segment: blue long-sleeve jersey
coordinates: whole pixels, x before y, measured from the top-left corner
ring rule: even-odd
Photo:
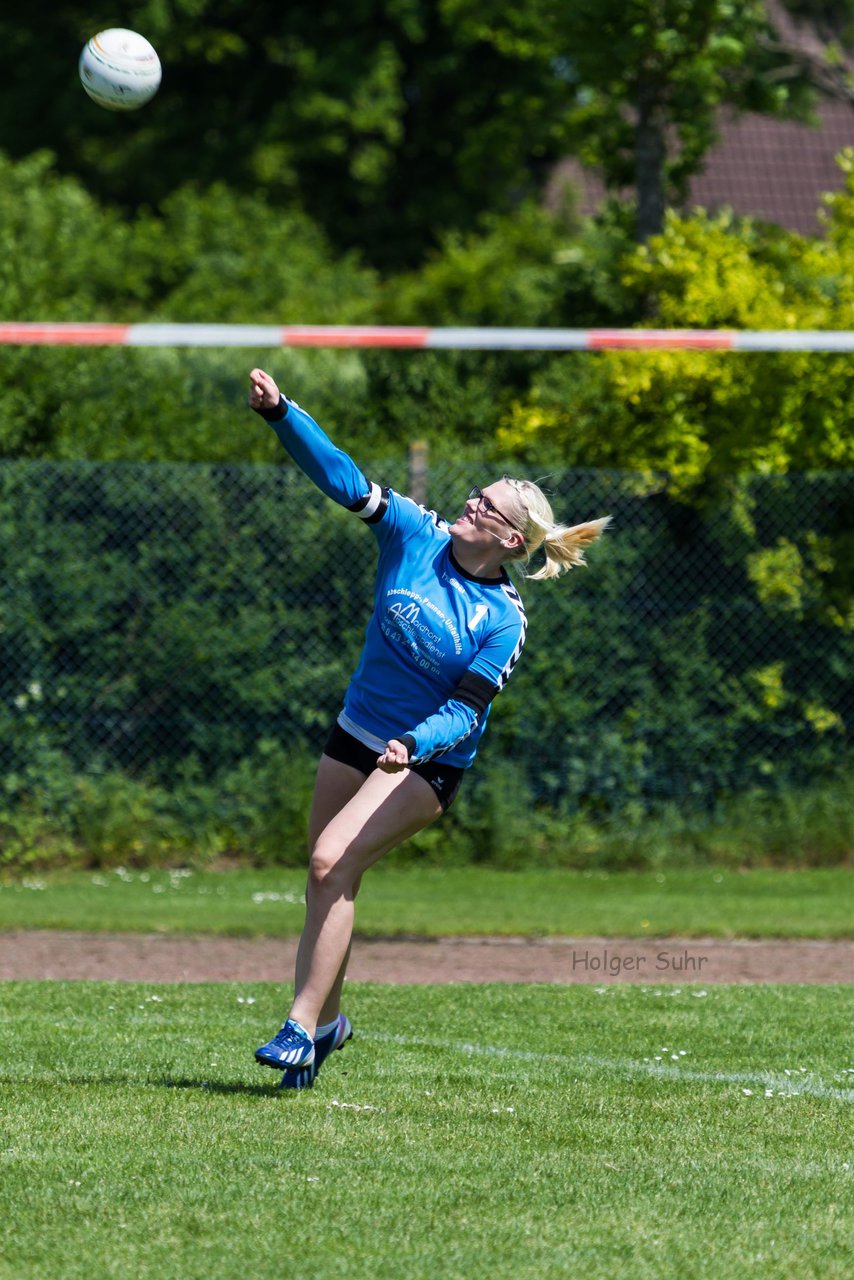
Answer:
[[[282,397],[278,409],[262,413],[290,455],[323,493],[361,518],[372,530],[379,546],[373,610],[359,662],[346,692],[340,725],[380,754],[391,737],[407,742],[412,764],[440,755],[444,763],[467,768],[472,763],[488,719],[490,703],[507,681],[521,653],[526,633],[526,616],[518,593],[503,570],[501,579],[482,579],[465,572],[454,558],[448,523],[412,500],[368,480],[345,452],[337,448],[313,419],[295,403]]]

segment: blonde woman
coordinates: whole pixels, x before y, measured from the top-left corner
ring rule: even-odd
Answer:
[[[319,764],[309,824],[309,862],[305,924],[298,950],[293,1001],[282,1029],[255,1053],[258,1062],[283,1071],[283,1088],[311,1088],[322,1060],[353,1034],[339,1006],[353,929],[355,900],[363,873],[386,853],[440,817],[453,801],[486,729],[491,702],[506,684],[522,652],[527,627],[523,603],[504,566],[518,561],[526,570],[536,553],[544,556],[541,568],[524,576],[539,580],[552,578],[583,562],[584,551],[610,522],[608,517],[569,527],[555,523],[547,498],[535,484],[506,477],[471,491],[462,511],[451,524],[407,498],[370,481],[297,404],[283,397],[271,376],[257,368],[250,375],[249,405],[267,420],[292,458],[323,492],[369,526],[379,544],[374,603],[362,653]]]

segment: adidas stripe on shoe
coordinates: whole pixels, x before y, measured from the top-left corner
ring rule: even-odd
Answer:
[[[295,1070],[309,1066],[313,1062],[315,1055],[315,1042],[302,1025],[292,1019],[288,1019],[278,1033],[268,1042],[255,1051],[255,1058],[259,1063],[276,1069]]]
[[[289,1090],[312,1088],[320,1067],[331,1052],[341,1049],[348,1040],[352,1038],[353,1032],[348,1018],[344,1014],[339,1014],[337,1025],[331,1032],[315,1041],[315,1056],[310,1064],[297,1070],[286,1070],[278,1087]]]

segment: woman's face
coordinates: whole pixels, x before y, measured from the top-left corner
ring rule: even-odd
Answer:
[[[466,502],[463,512],[450,527],[451,534],[465,544],[473,546],[505,541],[520,532],[514,522],[515,504],[515,494],[511,485],[505,480],[498,480],[482,490],[476,487]]]

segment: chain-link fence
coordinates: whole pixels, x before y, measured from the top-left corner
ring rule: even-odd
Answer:
[[[28,463],[0,465],[0,768],[8,797],[58,766],[83,774],[106,768],[169,784],[192,768],[211,781],[249,756],[263,739],[284,743],[289,753],[317,753],[340,704],[371,606],[374,540],[364,527],[325,499],[292,467]],[[852,474],[745,479],[691,504],[667,497],[662,486],[635,474],[570,471],[548,480],[556,515],[571,522],[610,513],[614,527],[589,554],[589,565],[554,583],[522,584],[530,624],[527,648],[513,680],[495,704],[481,767],[510,760],[533,802],[613,814],[630,801],[652,806],[664,797],[708,803],[749,786],[808,782],[843,759],[854,714],[854,619]],[[443,460],[423,471],[416,477],[433,507],[454,514],[472,486],[492,479]],[[404,491],[413,482],[404,459],[369,471]]]

